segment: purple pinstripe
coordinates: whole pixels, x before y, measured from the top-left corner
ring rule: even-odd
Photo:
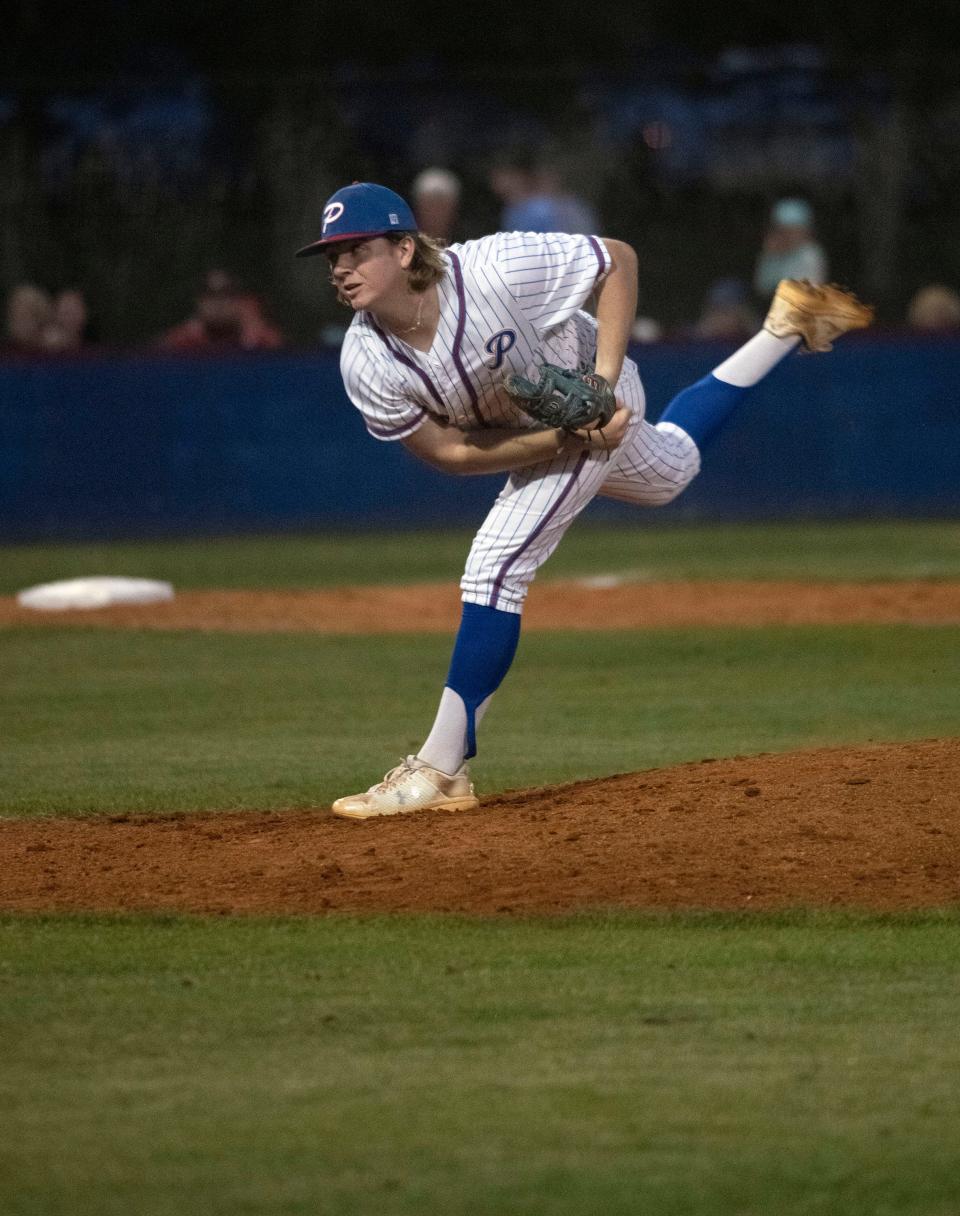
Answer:
[[[424,384],[430,395],[443,413],[444,405],[443,400],[429,376],[412,360],[402,352],[393,347],[380,327],[371,319],[370,324],[381,339],[388,350],[395,359],[415,372]]]
[[[604,274],[607,268],[605,259],[599,242],[592,236],[588,236],[587,239],[597,257],[599,264],[599,268],[597,276],[597,282],[600,278]]]
[[[494,582],[490,607],[497,608],[503,583],[512,566],[542,532],[571,492],[588,457],[586,450],[579,457],[568,482],[557,499],[534,530],[529,534],[524,542],[501,567]]]
[[[468,377],[461,358],[461,346],[466,323],[466,301],[462,271],[458,255],[448,250],[448,256],[453,268],[459,307],[458,312],[458,320],[452,353],[453,360],[462,382],[465,386],[474,416],[479,426],[488,425],[479,408],[478,396],[474,386]]]

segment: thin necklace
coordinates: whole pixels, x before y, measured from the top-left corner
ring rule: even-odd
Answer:
[[[395,331],[400,335],[412,333],[421,328],[421,322],[425,295],[421,294],[415,322],[410,328],[398,331]]]

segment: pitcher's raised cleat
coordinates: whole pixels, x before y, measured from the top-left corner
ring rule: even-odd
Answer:
[[[778,285],[763,327],[777,337],[800,336],[807,350],[813,352],[830,351],[834,340],[850,330],[865,328],[871,324],[874,314],[873,308],[863,304],[851,293],[835,285],[817,286],[806,280],[783,279]]]
[[[409,756],[388,773],[382,781],[363,793],[343,797],[334,802],[331,808],[334,815],[354,819],[364,819],[430,810],[456,811],[474,809],[479,805],[465,765],[455,774],[448,775],[428,766],[414,756]]]

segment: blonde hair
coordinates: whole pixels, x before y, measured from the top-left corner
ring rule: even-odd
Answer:
[[[384,233],[383,236],[394,245],[409,237],[414,241],[414,254],[407,272],[409,287],[414,293],[423,293],[446,276],[448,269],[447,263],[443,256],[444,242],[421,232],[413,233]],[[337,301],[352,308],[348,299],[337,288]],[[330,281],[336,288],[336,282],[331,271]]]
[[[407,235],[412,236],[415,248],[409,271],[409,284],[412,291],[421,293],[444,278],[447,272],[447,263],[443,256],[444,242],[421,232],[413,234],[390,234],[386,238],[397,245]]]

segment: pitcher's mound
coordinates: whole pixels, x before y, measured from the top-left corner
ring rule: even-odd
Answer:
[[[335,910],[368,912],[555,913],[590,907],[671,908],[760,908],[841,905],[893,910],[960,902],[960,740],[940,740],[710,761],[492,797],[477,811],[455,814],[433,813],[362,823],[339,820],[320,810],[0,822],[0,908],[11,910],[177,910],[206,913],[317,913]]]

